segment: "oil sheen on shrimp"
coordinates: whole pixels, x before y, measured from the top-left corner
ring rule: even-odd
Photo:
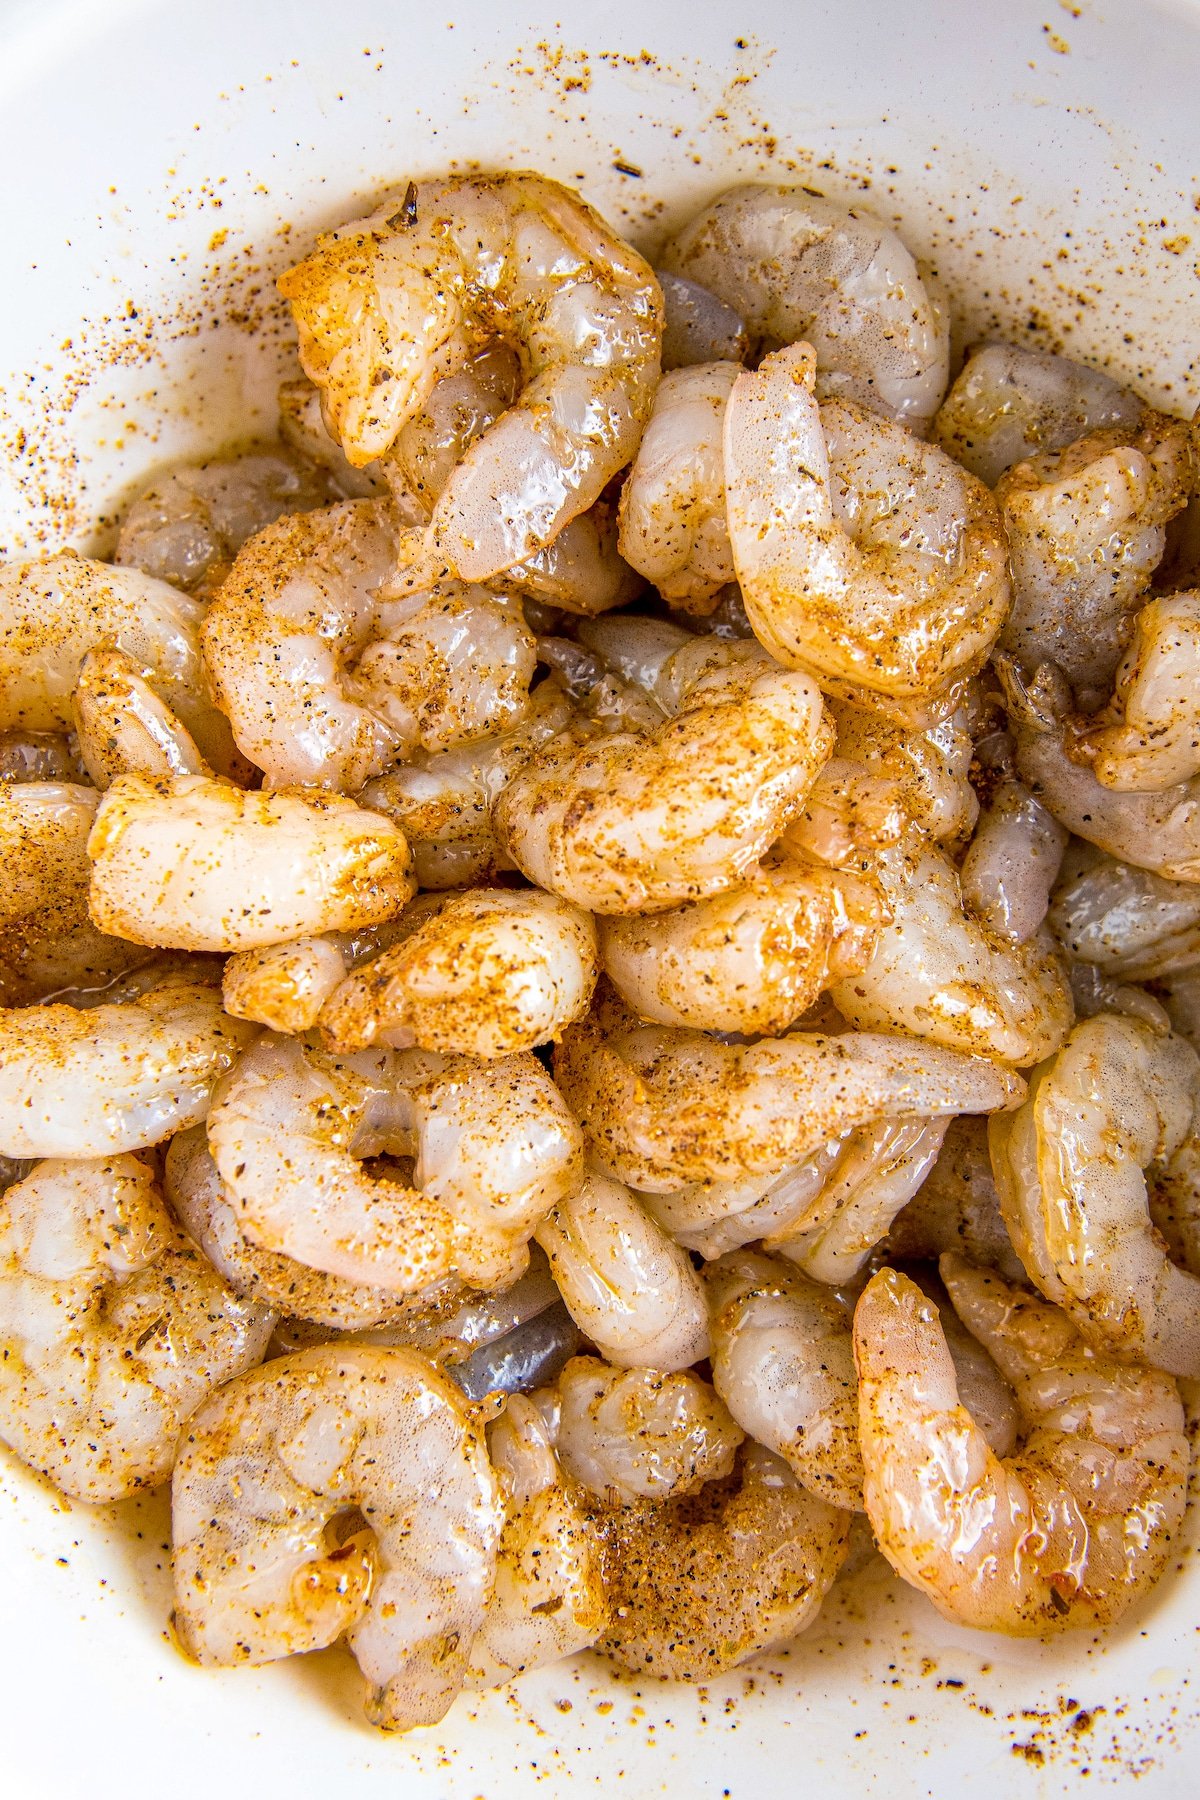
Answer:
[[[647,1368],[617,1369],[592,1356],[578,1356],[569,1361],[554,1384],[553,1399],[558,1457],[569,1475],[610,1506],[625,1506],[695,1493],[707,1482],[729,1476],[744,1435],[711,1385],[691,1370],[668,1373]]]

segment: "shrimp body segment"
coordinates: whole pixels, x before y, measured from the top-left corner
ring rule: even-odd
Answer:
[[[98,927],[132,941],[190,950],[237,952],[331,930],[350,930],[383,922],[399,911],[412,894],[411,857],[403,832],[388,819],[339,796],[310,792],[246,792],[230,784],[191,774],[157,781],[129,774],[118,779],[104,796],[87,848],[93,864],[89,907]]]
[[[0,1438],[69,1493],[93,1502],[123,1498],[170,1476],[181,1426],[212,1389],[261,1361],[275,1321],[274,1312],[234,1294],[171,1220],[148,1167],[136,1157],[120,1155],[101,1160],[44,1160],[0,1197],[0,1310],[4,1319],[0,1360]]]
[[[494,1577],[504,1507],[482,1436],[461,1396],[427,1359],[412,1351],[365,1346],[323,1346],[273,1361],[222,1389],[192,1419],[176,1466],[173,1491],[177,1631],[184,1646],[204,1664],[263,1663],[346,1639],[367,1681],[366,1712],[372,1723],[397,1731],[440,1720],[462,1687]]]
[[[814,392],[815,361],[809,345],[797,344],[766,357],[758,370],[738,376],[725,415],[725,471],[730,539],[747,615],[760,641],[786,667],[807,669],[833,694],[852,700],[871,697],[905,716],[929,707],[982,667],[1008,613],[1010,594],[999,515],[986,487],[941,452],[845,400],[818,405]]]
[[[867,1510],[880,1548],[903,1578],[925,1593],[944,1616],[977,1629],[1043,1638],[1071,1628],[1095,1629],[1118,1618],[1162,1574],[1184,1507],[1188,1456],[1181,1402],[1174,1381],[1157,1371],[1128,1367],[1087,1350],[1062,1312],[949,1255],[942,1259],[943,1275],[959,1314],[1014,1386],[1026,1434],[1015,1456],[1000,1460],[960,1400],[954,1365],[934,1307],[910,1279],[888,1268],[874,1276],[857,1304],[854,1327]]]
[[[280,291],[293,305],[304,369],[321,390],[326,419],[352,464],[362,467],[389,448],[403,425],[423,406],[438,379],[461,369],[487,342],[500,338],[519,349],[527,380],[514,404],[476,440],[448,480],[432,514],[431,548],[461,579],[482,580],[530,557],[594,502],[635,449],[660,370],[662,302],[652,271],[574,193],[538,175],[516,173],[410,184],[406,196],[321,239],[314,254],[280,278]]]
[[[744,1435],[710,1385],[690,1370],[667,1373],[651,1369],[616,1369],[591,1356],[577,1356],[565,1365],[553,1390],[559,1460],[572,1477],[610,1505],[624,1506],[694,1493],[708,1481],[729,1476]]]

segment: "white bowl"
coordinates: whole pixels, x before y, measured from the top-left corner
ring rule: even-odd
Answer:
[[[203,0],[46,0],[0,11],[0,91],[9,164],[0,237],[0,546],[99,544],[121,492],[156,463],[271,428],[273,386],[291,351],[270,279],[312,236],[383,189],[455,164],[531,166],[565,177],[651,250],[666,225],[734,178],[794,179],[892,215],[947,281],[963,339],[991,330],[1093,359],[1176,411],[1194,406],[1198,7],[1124,0],[1010,0],[1006,3],[762,0],[740,13],[673,0],[628,7],[457,0],[447,15],[386,0]],[[586,1657],[455,1709],[442,1727],[391,1741],[361,1723],[354,1668],[336,1652],[256,1672],[203,1673],[170,1647],[165,1508],[160,1498],[109,1510],[67,1504],[9,1459],[1,1469],[0,1546],[6,1585],[0,1787],[18,1800],[165,1790],[176,1800],[217,1791],[506,1800],[540,1791],[755,1795],[1043,1795],[1132,1783],[1146,1796],[1194,1795],[1195,1649],[1200,1581],[1190,1550],[1143,1610],[1101,1641],[1079,1634],[1042,1647],[950,1628],[875,1559],[841,1589],[793,1650],[698,1690],[630,1683]]]

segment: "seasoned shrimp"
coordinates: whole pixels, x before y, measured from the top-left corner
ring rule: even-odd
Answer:
[[[797,344],[768,356],[756,371],[739,375],[726,408],[724,448],[728,522],[733,557],[747,613],[759,639],[784,666],[809,670],[835,695],[875,703],[914,723],[982,667],[1003,624],[1010,600],[1003,534],[995,504],[983,484],[934,447],[845,400],[818,404],[814,394],[815,360],[810,346]]]
[[[706,1030],[770,1035],[786,1030],[834,982],[857,974],[871,962],[886,915],[879,887],[866,875],[821,867],[781,847],[770,853],[749,881],[715,897],[661,913],[600,919],[600,960],[613,985],[632,1009],[648,1020]]]
[[[324,1005],[319,1019],[324,1039],[337,1050],[364,1049],[374,1044],[496,1057],[547,1043],[587,1010],[596,979],[596,934],[591,917],[556,897],[532,890],[478,889],[459,894],[417,900],[399,921],[401,940],[350,973]]]
[[[649,1213],[678,1244],[710,1261],[759,1241],[784,1241],[805,1229],[814,1219],[825,1219],[824,1196],[842,1158],[853,1150],[859,1134],[851,1132],[828,1138],[809,1155],[778,1170],[740,1179],[697,1182],[663,1192],[643,1193],[638,1197]]]
[[[339,1057],[305,1047],[298,1039],[265,1037],[245,1055],[219,1092],[207,1126],[210,1148],[241,1228],[253,1242],[345,1280],[398,1293],[415,1293],[452,1272],[471,1285],[493,1288],[515,1280],[527,1263],[529,1238],[541,1218],[576,1186],[583,1172],[581,1135],[553,1084],[534,1056],[523,1054],[488,1061],[418,1052],[366,1051]],[[364,1170],[358,1159],[383,1153],[404,1156],[416,1152],[415,1185]]]
[[[893,783],[907,817],[936,840],[956,842],[970,835],[978,819],[978,803],[969,775],[975,749],[965,707],[920,728],[903,725],[862,708],[834,700],[828,705],[837,733],[836,758],[864,771],[869,783]],[[885,823],[868,821],[869,840],[859,847],[873,850],[892,836]],[[856,789],[861,795],[864,778],[860,773]]]
[[[321,390],[327,422],[353,465],[364,466],[390,447],[403,425],[425,404],[438,378],[456,372],[487,341],[498,338],[519,348],[528,380],[515,402],[475,443],[454,470],[434,509],[429,535],[432,550],[463,580],[481,580],[528,558],[594,502],[635,449],[660,372],[662,299],[651,271],[573,192],[531,173],[410,184],[404,198],[321,239],[313,255],[280,278],[280,291],[293,305],[305,371]]]
[[[644,735],[621,731],[595,739],[567,732],[529,759],[504,789],[493,811],[494,830],[506,851],[530,879],[580,906],[606,914],[660,909],[729,889],[760,859],[804,798],[833,747],[819,692],[805,675],[779,669],[758,646],[696,637],[672,655],[657,688],[671,692],[670,719]]]
[[[72,695],[83,659],[93,649],[112,646],[126,653],[146,680],[185,725],[209,763],[225,773],[234,751],[228,722],[208,698],[201,669],[198,633],[204,609],[199,601],[135,569],[119,569],[68,551],[48,558],[0,564],[0,725],[42,732],[72,729]]]
[[[207,594],[217,586],[244,542],[282,515],[311,510],[330,498],[329,484],[320,471],[283,451],[277,450],[179,467],[156,479],[137,498],[123,518],[114,556],[116,565],[135,568],[181,589]]]
[[[949,374],[948,322],[909,251],[893,231],[863,209],[842,207],[802,187],[747,185],[730,189],[699,214],[669,243],[660,260],[665,269],[700,283],[737,312],[760,343],[772,346],[807,339],[815,350],[821,395],[849,399],[921,433],[942,400]]]
[[[111,785],[100,806],[88,845],[92,866],[89,908],[95,925],[133,942],[193,950],[238,951],[332,930],[350,930],[383,922],[398,913],[412,894],[411,857],[403,832],[390,820],[343,797],[313,792],[246,792],[228,783],[193,774],[156,780],[126,774]]]
[[[151,778],[191,774],[212,775],[188,730],[141,675],[134,660],[119,649],[103,648],[87,652],[71,699],[80,756],[96,789],[104,790],[122,773],[135,773]]]
[[[1116,672],[1114,693],[1107,709],[1090,721],[1077,749],[1091,760],[1096,777],[1104,786],[1122,791],[1160,791],[1200,775],[1200,590],[1192,589],[1152,600],[1136,615],[1131,642]]]
[[[1145,410],[1138,399],[1107,376],[1061,356],[997,342],[973,351],[938,411],[930,437],[953,458],[992,487],[1011,466],[1040,453],[1062,451],[1083,436],[1109,427],[1135,431]]]
[[[744,1447],[732,1478],[705,1484],[697,1493],[655,1504],[605,1509],[594,1520],[602,1535],[605,1581],[613,1622],[598,1647],[620,1665],[644,1676],[699,1681],[717,1676],[758,1653],[795,1637],[812,1623],[847,1554],[848,1515],[806,1492],[783,1462],[754,1444]]]
[[[202,635],[205,662],[218,700],[228,714],[239,746],[273,786],[311,783],[352,791],[415,749],[436,751],[510,727],[524,713],[535,662],[534,644],[515,603],[482,587],[439,580],[408,597],[385,601],[379,592],[395,558],[395,522],[386,504],[357,501],[278,521],[244,546],[204,620]]]
[[[1019,1067],[1036,1062],[1062,1044],[1073,1018],[1070,988],[1052,936],[1044,927],[1019,944],[985,918],[965,910],[959,874],[942,850],[916,839],[879,853],[873,865],[892,919],[883,927],[874,957],[864,972],[833,984],[829,991],[838,1010],[851,1023],[863,1029],[904,1032],[964,1052],[994,1057]]]
[[[408,765],[395,769],[366,785],[358,799],[397,821],[413,848],[415,873],[422,888],[441,890],[484,879],[511,865],[492,834],[491,809],[499,795],[530,756],[568,726],[576,714],[560,683],[552,677],[534,690],[527,713],[515,727],[486,739],[429,756],[416,752]]]
[[[669,1372],[690,1367],[708,1354],[707,1312],[702,1288],[690,1260],[623,1185],[591,1170],[577,1191],[563,1200],[537,1225],[535,1235],[573,1320],[611,1363],[621,1367],[643,1367]]]
[[[1171,1262],[1148,1214],[1147,1169],[1166,1168],[1200,1130],[1200,1059],[1188,1043],[1129,1018],[1103,1014],[1078,1023],[1061,1052],[1033,1075],[1029,1100],[1008,1121],[995,1123],[990,1132],[991,1157],[1006,1225],[1025,1268],[1038,1289],[1065,1312],[1084,1337],[1112,1357],[1143,1361],[1182,1376],[1200,1377],[1200,1279]]]
[[[213,1086],[255,1034],[255,1028],[223,1015],[219,991],[208,981],[185,970],[122,1003],[99,1004],[83,1010],[61,1003],[0,1011],[0,1154],[21,1157],[95,1158],[151,1146],[206,1117]]]
[[[176,1464],[172,1494],[177,1632],[184,1647],[205,1665],[255,1664],[327,1646],[343,1635],[367,1680],[366,1712],[370,1722],[395,1731],[440,1720],[462,1687],[495,1573],[504,1506],[480,1430],[456,1389],[422,1355],[402,1349],[325,1346],[273,1361],[229,1384],[193,1416]]]
[[[956,1623],[1019,1636],[1050,1636],[1062,1630],[1108,1625],[1152,1586],[1163,1570],[1184,1509],[1188,1455],[1182,1408],[1174,1381],[1157,1371],[1128,1367],[1087,1350],[1062,1312],[949,1255],[940,1266],[957,1311],[1015,1387],[1026,1438],[1016,1456],[1001,1462],[959,1400],[954,1367],[934,1308],[912,1281],[890,1269],[876,1274],[857,1304],[854,1334],[860,1386],[860,1431],[867,1509],[879,1546],[893,1567]]]
[[[561,1372],[553,1391],[552,1405],[557,1427],[555,1443],[560,1462],[569,1475],[610,1506],[636,1505],[640,1501],[663,1501],[697,1492],[706,1482],[730,1475],[743,1433],[711,1386],[690,1370],[668,1373],[648,1368],[613,1368],[593,1356],[573,1358]]]
[[[1172,881],[1109,857],[1088,843],[1073,844],[1064,862],[1048,917],[1054,933],[1068,955],[1119,981],[1137,982],[1181,975],[1200,965],[1200,888],[1195,883]]]
[[[653,410],[621,494],[619,543],[622,555],[667,600],[689,612],[709,613],[721,589],[733,580],[734,568],[727,524],[722,440],[725,407],[741,366],[734,362],[713,362],[666,374],[655,393]]]
[[[892,1223],[885,1247],[891,1258],[934,1261],[945,1252],[956,1252],[974,1263],[996,1268],[1007,1280],[1024,1281],[1025,1271],[1014,1249],[1004,1221],[989,1155],[987,1120],[967,1115],[950,1121],[939,1155],[921,1187]]]
[[[0,783],[63,782],[70,784],[81,782],[86,774],[73,739],[65,733],[22,730],[0,731]]]
[[[503,1414],[487,1428],[488,1451],[503,1494],[505,1513],[494,1580],[480,1627],[471,1645],[468,1688],[497,1686],[528,1670],[557,1661],[593,1644],[608,1624],[609,1610],[603,1584],[599,1546],[582,1509],[564,1483],[548,1427],[537,1405],[520,1395],[510,1398]]]
[[[1195,455],[1185,423],[1145,410],[1134,429],[1114,427],[1084,436],[1064,450],[1036,455],[1010,469],[996,487],[1013,574],[1013,607],[999,642],[1031,676],[1041,663],[1052,662],[1066,675],[1084,712],[1092,713],[1106,702],[1137,611],[1165,547],[1167,522],[1182,509],[1195,483]]]
[[[994,790],[960,867],[960,886],[964,908],[997,938],[1019,946],[1033,939],[1047,919],[1050,898],[1068,841],[1068,834],[1023,784],[1011,779],[1002,779]]]
[[[0,1438],[68,1493],[93,1502],[123,1498],[170,1476],[181,1426],[212,1389],[261,1361],[275,1321],[268,1308],[238,1298],[170,1219],[149,1168],[134,1156],[119,1155],[103,1160],[44,1160],[0,1197],[0,1310],[4,1318],[0,1376]]]
[[[858,1402],[849,1313],[835,1293],[767,1256],[743,1250],[707,1265],[703,1273],[711,1311],[713,1382],[742,1430],[786,1462],[802,1485],[832,1505],[854,1511],[862,1508],[862,1463],[858,1445]]]
[[[841,1133],[886,1118],[923,1118],[1009,1107],[1025,1092],[1022,1080],[992,1063],[912,1039],[856,1032],[835,1036],[810,1031],[748,1045],[725,1044],[696,1032],[644,1025],[608,1004],[565,1033],[554,1060],[557,1082],[605,1167],[635,1188],[669,1193],[695,1182],[731,1181],[778,1171],[797,1162]]]
[[[662,293],[664,313],[662,360],[664,370],[669,371],[719,361],[743,362],[751,351],[750,338],[745,321],[737,311],[699,283],[660,267],[654,271]]]

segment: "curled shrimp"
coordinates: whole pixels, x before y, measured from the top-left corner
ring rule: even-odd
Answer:
[[[598,738],[565,733],[529,759],[506,786],[493,811],[494,830],[507,853],[531,880],[585,908],[607,914],[660,909],[727,889],[759,861],[803,799],[833,746],[816,684],[799,673],[779,669],[758,646],[696,638],[673,654],[658,687],[671,693],[670,718],[644,735],[621,731]]]
[[[71,700],[80,756],[96,789],[105,790],[120,774],[133,773],[153,778],[189,774],[212,776],[190,733],[139,672],[133,659],[117,648],[90,650],[83,660]]]
[[[932,422],[931,438],[953,458],[992,487],[1011,466],[1038,454],[1059,452],[1083,436],[1106,428],[1137,429],[1144,408],[1138,399],[1107,376],[1061,356],[995,342],[972,351]]]
[[[476,889],[464,893],[419,900],[401,917],[401,940],[349,973],[320,1011],[323,1038],[337,1050],[365,1048],[375,1044],[496,1057],[547,1043],[586,1011],[596,980],[596,932],[590,917],[557,897],[532,890]]]
[[[996,785],[960,867],[960,888],[965,909],[997,938],[1019,946],[1030,942],[1046,923],[1051,893],[1068,843],[1068,834],[1025,786],[1008,777]]]
[[[734,362],[713,362],[665,374],[655,393],[653,410],[621,494],[619,547],[624,558],[671,603],[701,615],[710,612],[721,589],[735,578],[727,521],[722,440],[725,407],[741,366]]]
[[[694,218],[669,244],[660,259],[664,269],[700,283],[734,310],[760,342],[770,346],[805,339],[815,348],[821,395],[848,399],[922,432],[942,400],[949,374],[948,321],[910,253],[893,231],[861,207],[844,208],[802,187],[746,185],[730,189]]]
[[[261,1361],[276,1318],[266,1307],[237,1297],[170,1218],[148,1166],[134,1156],[118,1155],[103,1160],[43,1160],[0,1197],[0,1306],[4,1319],[0,1374],[0,1438],[69,1494],[94,1502],[123,1498],[170,1476],[181,1426],[212,1389]]]
[[[667,371],[723,360],[743,362],[750,352],[750,340],[745,321],[734,307],[728,305],[700,283],[662,268],[655,269],[662,294],[664,310],[664,329],[662,353],[663,369]]]
[[[536,174],[502,175],[410,184],[404,198],[323,238],[312,256],[280,278],[280,291],[293,305],[305,371],[321,390],[326,419],[352,464],[363,466],[389,448],[403,424],[423,406],[438,378],[458,370],[484,342],[498,337],[519,348],[528,380],[514,404],[478,438],[450,478],[434,509],[429,535],[432,550],[462,579],[480,580],[520,562],[553,540],[564,525],[589,507],[635,449],[660,369],[661,298],[650,269],[572,192]]]
[[[1029,676],[1043,663],[1054,663],[1068,679],[1084,711],[1091,714],[1106,702],[1134,620],[1165,547],[1167,522],[1181,511],[1195,483],[1195,455],[1185,423],[1144,410],[1133,428],[1110,427],[1081,438],[1062,451],[1042,453],[1012,467],[996,486],[1012,572],[1013,605],[999,642]]]
[[[703,1290],[690,1260],[623,1185],[591,1170],[577,1191],[565,1198],[538,1224],[535,1235],[573,1320],[610,1363],[622,1367],[645,1367],[668,1372],[689,1367],[708,1354],[708,1322]]]
[[[940,451],[846,400],[818,404],[814,394],[815,360],[810,346],[797,344],[766,357],[757,371],[739,375],[726,409],[724,449],[730,540],[746,611],[759,639],[784,666],[808,669],[836,696],[875,701],[905,719],[937,705],[983,665],[1003,625],[1010,599],[1003,535],[996,507],[985,486]]]
[[[330,930],[349,930],[382,922],[399,912],[413,892],[410,851],[402,832],[390,820],[340,796],[311,792],[246,792],[228,783],[193,774],[159,779],[121,776],[104,795],[87,845],[92,864],[89,907],[98,928],[135,942],[193,950],[239,951]]]
[[[747,1045],[725,1044],[696,1032],[644,1025],[608,1005],[565,1033],[554,1060],[557,1082],[604,1166],[634,1188],[668,1193],[691,1184],[736,1180],[779,1171],[853,1128],[886,1118],[932,1117],[969,1111],[987,1112],[1012,1105],[1025,1090],[1020,1079],[992,1063],[912,1039],[856,1032],[835,1036],[809,1031]]]
[[[0,1011],[0,1154],[22,1157],[96,1158],[151,1146],[206,1117],[213,1086],[255,1034],[255,1029],[222,1013],[219,990],[185,970],[122,1003],[99,1004],[86,1010],[59,1003]]]
[[[0,564],[0,725],[43,732],[72,729],[71,702],[81,663],[90,650],[112,646],[128,654],[137,669],[185,725],[208,762],[223,773],[230,767],[234,752],[228,721],[207,697],[200,660],[199,631],[204,609],[199,601],[133,568],[116,568],[69,551],[44,559]]]
[[[312,1030],[326,1001],[337,991],[360,956],[378,951],[391,932],[385,927],[361,933],[308,936],[237,953],[227,959],[222,976],[223,1005],[232,1016],[261,1023],[278,1032],[292,1034]]]
[[[850,1313],[834,1291],[764,1255],[742,1250],[707,1265],[703,1274],[711,1311],[713,1382],[741,1429],[786,1462],[802,1485],[831,1505],[854,1511],[862,1508],[862,1463],[858,1445],[858,1398],[852,1346]]]
[[[565,1365],[552,1392],[559,1462],[571,1477],[610,1506],[626,1506],[696,1493],[707,1481],[728,1477],[744,1435],[711,1385],[690,1370],[667,1373],[649,1368],[614,1368],[592,1356],[577,1356]]]
[[[731,1478],[706,1483],[698,1492],[661,1502],[606,1509],[595,1517],[603,1542],[605,1583],[612,1610],[612,1624],[598,1647],[618,1664],[641,1675],[695,1681],[715,1677],[760,1652],[795,1637],[812,1623],[847,1554],[847,1515],[804,1490],[784,1463],[757,1445],[744,1446]]]
[[[205,666],[243,754],[264,771],[270,786],[312,783],[352,791],[415,749],[435,751],[510,727],[526,709],[535,646],[515,603],[485,588],[453,581],[427,582],[411,596],[385,601],[379,592],[395,558],[395,523],[386,504],[358,501],[278,521],[244,546],[205,618],[202,633]]]
[[[1200,775],[1200,701],[1196,700],[1200,671],[1200,589],[1155,598],[1142,608],[1134,621],[1132,639],[1117,669],[1112,699],[1103,712],[1089,722],[1076,747],[1091,761],[1096,777],[1105,786],[1120,791],[1159,792]]]
[[[1102,1014],[1078,1023],[1061,1052],[1033,1075],[1028,1102],[989,1132],[993,1166],[1006,1224],[1022,1262],[1038,1289],[1065,1312],[1083,1336],[1111,1357],[1145,1361],[1179,1375],[1200,1376],[1200,1279],[1172,1263],[1148,1213],[1147,1169],[1170,1169],[1173,1159],[1196,1139],[1200,1106],[1200,1058],[1184,1041],[1126,1017]]]
[[[936,840],[956,842],[969,836],[977,821],[979,805],[969,777],[975,749],[966,707],[919,727],[902,724],[860,707],[833,700],[828,705],[837,733],[836,760],[856,770],[851,793],[862,794],[865,779],[869,793],[874,782],[891,784],[906,817]],[[894,836],[884,821],[877,821],[859,849],[872,850]]]
[[[344,1280],[400,1293],[414,1293],[451,1273],[481,1288],[499,1287],[516,1279],[528,1260],[527,1244],[539,1220],[576,1185],[583,1169],[580,1133],[548,1075],[528,1052],[487,1062],[415,1051],[365,1051],[338,1057],[305,1047],[301,1040],[266,1036],[243,1057],[218,1095],[208,1123],[208,1143],[244,1233],[261,1246]],[[409,1155],[416,1149],[415,1184],[367,1172],[358,1159],[376,1154]]]
[[[933,1306],[906,1276],[884,1269],[871,1280],[856,1307],[854,1335],[860,1386],[860,1431],[868,1515],[882,1552],[902,1577],[927,1595],[945,1617],[978,1629],[1037,1637],[1109,1624],[1150,1588],[1162,1573],[1184,1508],[1188,1452],[1176,1383],[1158,1371],[1125,1366],[1087,1349],[1061,1311],[950,1255],[940,1265],[955,1308],[1014,1386],[1026,1436],[1016,1455],[1002,1462],[960,1401],[953,1364]]]
[[[227,1385],[192,1417],[176,1464],[172,1492],[177,1633],[183,1646],[204,1665],[257,1664],[325,1646],[344,1636],[367,1680],[366,1711],[370,1722],[395,1731],[440,1720],[461,1689],[494,1577],[504,1509],[480,1430],[454,1387],[422,1355],[402,1349],[327,1346],[277,1359]]]
[[[1070,988],[1053,939],[1044,927],[1017,944],[989,918],[965,909],[959,875],[944,852],[916,838],[879,854],[873,865],[892,919],[883,927],[874,957],[864,971],[834,984],[829,992],[844,1018],[861,1029],[900,1031],[965,1052],[995,1057],[1020,1067],[1038,1061],[1061,1044],[1074,1018]]]
[[[1025,1281],[1025,1270],[1014,1249],[1003,1217],[989,1154],[987,1120],[973,1115],[950,1120],[939,1155],[922,1185],[892,1223],[885,1247],[890,1257],[915,1261],[936,1261],[943,1253],[954,1252],[976,1265],[992,1266],[1009,1281]]]
[[[1195,883],[1171,881],[1108,856],[1086,843],[1075,843],[1066,856],[1048,916],[1051,927],[1068,955],[1119,981],[1140,982],[1184,974],[1200,964],[1200,890]]]
[[[481,1624],[471,1646],[468,1688],[497,1686],[528,1670],[557,1661],[593,1644],[608,1623],[609,1610],[603,1584],[599,1547],[584,1512],[564,1482],[550,1431],[537,1404],[517,1394],[487,1429],[488,1451],[503,1494],[505,1513],[494,1579]]]
[[[656,914],[601,918],[599,925],[601,962],[612,983],[630,1007],[647,1020],[705,1030],[769,1035],[784,1031],[835,982],[857,974],[871,962],[886,915],[880,891],[867,874],[825,868],[787,850],[785,838],[745,883],[714,897]]]

